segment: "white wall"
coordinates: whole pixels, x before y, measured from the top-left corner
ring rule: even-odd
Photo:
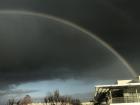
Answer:
[[[93,102],[83,102],[80,104],[85,105],[93,105]]]
[[[109,104],[112,105],[140,105],[140,103],[112,103],[114,104]]]

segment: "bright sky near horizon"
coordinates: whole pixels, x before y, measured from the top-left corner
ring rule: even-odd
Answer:
[[[28,94],[31,95],[33,97],[45,97],[45,96],[50,94],[51,93],[56,90],[59,90],[60,94],[63,95],[71,95],[84,93],[82,94],[92,92],[94,91],[94,85],[97,84],[96,82],[91,82],[93,83],[89,82],[89,83],[78,80],[68,79],[70,80],[64,80],[66,81],[62,80],[56,79],[55,80],[45,81],[31,82],[23,84],[20,85],[15,88],[15,89],[20,90],[31,90],[35,91]],[[98,84],[109,83],[114,82],[112,81],[107,80],[105,81],[99,81],[98,80]],[[21,94],[21,95],[25,95],[26,93],[25,94]]]
[[[49,92],[53,92],[55,90],[59,90],[62,95],[69,95],[77,93],[85,93],[93,91],[94,86],[92,85],[94,84],[88,84],[78,80],[71,80],[73,79],[62,81],[64,80],[57,80],[59,79],[55,80],[45,81],[33,82],[22,84],[16,87],[18,88],[15,89],[28,90],[36,90],[35,92],[31,93],[30,94],[30,95],[37,96],[37,97],[40,96],[40,97],[45,96],[49,94]]]

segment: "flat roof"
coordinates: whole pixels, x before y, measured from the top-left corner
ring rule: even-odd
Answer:
[[[119,88],[124,87],[135,87],[139,86],[140,88],[140,83],[128,83],[126,84],[120,84],[106,85],[97,85],[94,87],[99,88],[111,88],[109,89],[113,88],[111,89],[115,88],[117,88],[121,87]]]

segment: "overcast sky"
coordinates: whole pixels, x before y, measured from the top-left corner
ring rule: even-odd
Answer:
[[[3,1],[1,0],[0,3],[0,58],[0,94],[4,96],[15,93],[36,94],[44,95],[43,91],[46,92],[55,89],[60,85],[59,89],[66,88],[61,92],[64,94],[69,94],[71,90],[68,89],[69,86],[73,86],[73,92],[79,92],[77,89],[82,90],[82,92],[89,92],[91,88],[101,80],[110,80],[132,78],[132,69],[128,67],[129,63],[138,74],[139,72],[139,66],[138,64],[140,60],[139,57],[140,52],[139,43],[139,18],[138,14],[139,8],[136,2],[131,2],[128,0],[106,0],[108,1],[100,0],[71,0],[66,2],[65,0],[58,1],[46,0],[42,1],[38,0],[7,0]],[[89,30],[92,34],[93,38],[86,32],[78,28],[73,27],[72,25],[66,24],[62,21],[58,19],[53,19],[52,17],[48,17],[48,14],[73,23],[79,27],[83,27],[84,29]],[[94,35],[102,39],[116,50],[115,53],[119,54],[126,59],[126,62],[122,61],[116,54],[112,53],[112,49],[105,45],[99,40]],[[34,13],[43,13],[47,15],[40,15]],[[32,85],[37,88],[31,88]],[[84,91],[82,86],[86,86],[85,87]],[[42,88],[37,87],[42,85]],[[14,11],[18,9],[18,12]],[[45,91],[45,86],[47,87]],[[5,12],[2,10],[6,10]],[[126,65],[127,61],[128,65]],[[29,12],[22,12],[27,11]]]

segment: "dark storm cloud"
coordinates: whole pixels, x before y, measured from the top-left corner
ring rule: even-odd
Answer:
[[[4,88],[10,84],[16,84],[25,82],[41,80],[60,79],[65,79],[74,78],[79,79],[92,78],[92,79],[102,75],[101,79],[102,78],[108,78],[108,74],[115,73],[116,77],[123,77],[125,76],[130,77],[131,75],[128,69],[124,63],[117,58],[110,50],[105,47],[98,41],[92,38],[85,33],[74,28],[66,25],[60,22],[39,16],[34,15],[30,15],[20,14],[16,12],[9,12],[7,13],[1,13],[0,16],[0,59],[0,80],[1,88]],[[114,77],[113,75],[109,78]],[[118,69],[120,72],[119,74]]]
[[[60,17],[73,22],[91,31],[99,36],[106,41],[117,50],[120,54],[124,56],[133,67],[139,72],[139,70],[140,66],[136,66],[134,65],[139,65],[140,59],[139,61],[140,47],[138,46],[140,43],[139,38],[140,30],[140,17],[139,12],[140,8],[139,5],[139,1],[121,0],[68,0],[70,1],[62,0],[32,0],[6,0],[2,1],[2,0],[0,2],[0,8],[3,9],[9,9],[26,10],[45,13]],[[134,62],[137,60],[139,62]]]
[[[108,51],[99,45],[93,40],[85,35],[81,36],[79,32],[75,34],[75,30],[68,32],[63,30],[65,26],[60,26],[54,22],[52,26],[52,21],[47,21],[43,19],[24,16],[8,16],[0,16],[0,59],[0,74],[1,88],[6,86],[10,84],[14,84],[31,81],[49,79],[62,78],[60,79],[73,78],[88,77],[90,78],[99,76],[106,77],[107,75],[112,73],[111,70],[118,74],[117,70],[123,71],[123,69],[127,69],[115,58],[111,56],[113,55]],[[62,0],[61,1],[55,0],[46,0],[42,1],[38,0],[7,0],[3,1],[0,1],[0,9],[14,9],[41,12],[54,15],[76,23],[77,24],[84,27],[103,38],[109,43],[116,49],[134,65],[134,60],[139,54],[139,38],[136,37],[139,32],[139,24],[138,5],[137,1],[131,2],[128,0],[105,0],[68,0],[70,1]]]

